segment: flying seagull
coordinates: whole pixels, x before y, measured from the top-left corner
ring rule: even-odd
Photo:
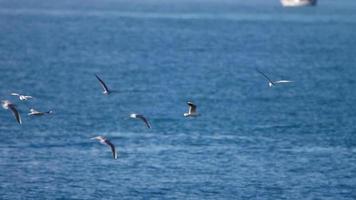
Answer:
[[[258,72],[265,77],[268,81],[269,88],[270,87],[277,85],[275,84],[285,83],[289,83],[294,82],[289,80],[284,80],[272,81],[267,75],[260,71],[261,70],[256,69],[257,71]]]
[[[150,123],[148,121],[143,115],[133,113],[129,115],[131,116],[129,117],[136,119],[140,119],[146,124],[147,128],[151,128]]]
[[[96,74],[95,75],[98,80],[104,91],[103,90],[103,94],[108,95],[112,92],[108,89],[108,87],[107,86],[101,78]]]
[[[117,159],[117,154],[115,148],[115,146],[106,138],[102,136],[95,136],[97,137],[93,137],[90,139],[95,139],[99,141],[101,143],[109,146],[111,149],[113,156],[114,159]]]
[[[30,109],[30,113],[27,114],[30,116],[41,116],[47,114],[51,114],[54,112],[51,110],[45,112],[41,112],[36,110],[32,108]]]
[[[23,95],[16,93],[11,93],[12,96],[18,96],[21,101],[25,101],[34,98],[31,96]]]
[[[15,116],[16,120],[19,124],[22,124],[21,118],[19,113],[16,108],[15,104],[14,104],[7,100],[2,100],[2,107],[7,110],[8,109],[10,109],[14,116]]]
[[[188,106],[189,106],[189,110],[188,113],[184,113],[184,116],[187,117],[194,117],[200,115],[196,112],[197,106],[191,102],[187,102]]]

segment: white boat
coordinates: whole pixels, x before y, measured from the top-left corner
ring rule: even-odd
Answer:
[[[290,7],[303,6],[312,6],[316,5],[317,1],[318,0],[281,0],[282,5],[286,7]]]

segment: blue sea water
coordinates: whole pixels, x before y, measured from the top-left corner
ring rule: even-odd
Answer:
[[[144,1],[76,0],[72,1],[0,0],[0,97],[15,102],[22,115],[23,125],[18,125],[9,111],[0,109],[0,199],[324,199],[337,200],[356,199],[356,2],[349,0],[336,1],[320,0],[317,7],[282,8],[277,1],[230,1],[204,0],[188,1]],[[113,161],[109,148],[89,138],[98,135],[107,136],[118,147],[119,159]],[[269,88],[265,79],[255,71],[257,67],[274,79],[291,79],[294,83]],[[198,105],[199,117],[190,119],[184,118],[188,99]],[[128,119],[132,111],[148,116],[153,128],[148,130],[140,121]],[[95,77],[96,72],[116,92],[109,96],[103,95],[99,84]],[[55,110],[53,115],[38,117],[27,116],[29,106],[41,110]],[[21,102],[9,93],[16,92],[35,96],[30,102]]]

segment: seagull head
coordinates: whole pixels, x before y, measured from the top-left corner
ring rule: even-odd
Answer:
[[[1,102],[2,106],[4,109],[8,109],[9,105],[13,104],[8,100],[2,100]]]

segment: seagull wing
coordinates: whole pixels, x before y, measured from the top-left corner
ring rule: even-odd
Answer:
[[[146,118],[142,115],[138,115],[135,117],[142,119],[140,120],[144,120],[143,121],[149,129],[150,128],[151,128],[150,124]]]
[[[89,138],[93,140],[98,140],[100,143],[103,139],[103,137],[101,136],[97,136]]]
[[[187,102],[187,103],[189,107],[189,113],[195,113],[196,111],[197,106],[191,102]]]
[[[270,83],[274,83],[268,76],[261,71],[257,69],[255,70],[258,72],[266,78]]]
[[[19,124],[22,124],[22,121],[19,113],[16,108],[13,104],[12,104],[8,105],[8,106],[12,112],[16,119]]]
[[[290,83],[294,81],[286,80],[278,80],[280,81],[277,81],[273,82],[278,84],[279,83]]]
[[[100,84],[106,93],[109,93],[109,90],[107,86],[102,79],[101,80],[97,74],[95,74],[96,77],[100,83]]]
[[[114,159],[117,159],[117,155],[115,147],[110,141],[106,139],[105,142],[108,146],[110,146],[113,156]]]
[[[12,96],[20,96],[20,94],[16,93],[11,93]]]

